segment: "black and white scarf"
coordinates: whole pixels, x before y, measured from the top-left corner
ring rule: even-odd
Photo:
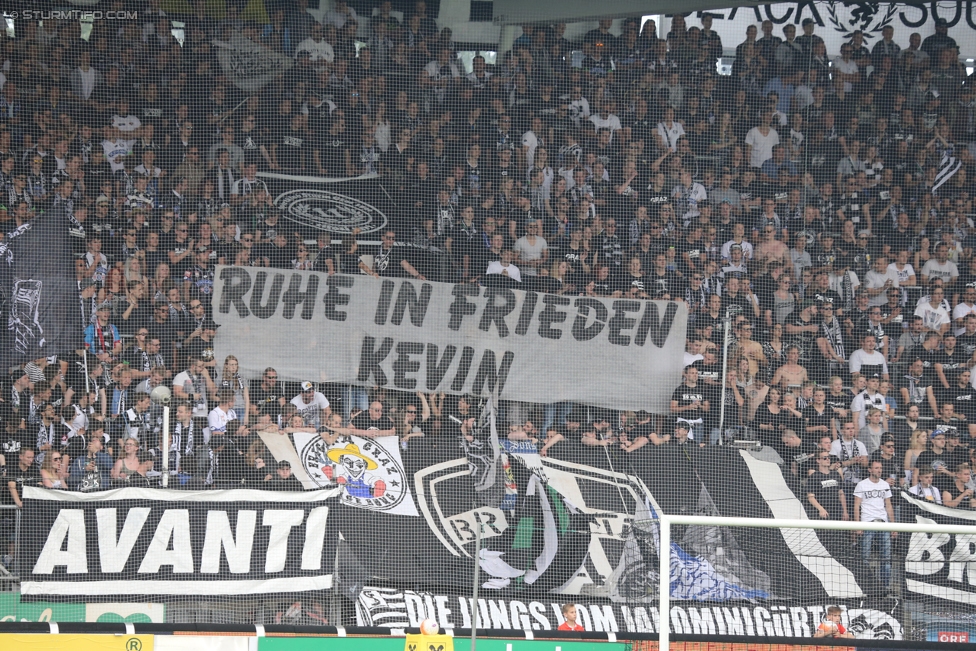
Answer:
[[[834,318],[829,326],[826,322],[822,322],[821,327],[824,336],[833,349],[836,356],[842,359],[846,359],[842,334],[842,329],[838,320]]]

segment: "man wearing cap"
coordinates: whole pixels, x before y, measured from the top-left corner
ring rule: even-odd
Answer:
[[[691,438],[691,429],[687,422],[679,420],[675,423],[674,430],[674,435],[665,443],[671,445],[692,447],[696,444]],[[705,442],[699,442],[698,447],[705,448]]]
[[[315,390],[314,384],[310,381],[303,381],[301,385],[301,393],[292,398],[290,403],[296,407],[297,414],[302,416],[305,425],[318,429],[326,422],[331,414],[330,402],[322,393]]]
[[[266,479],[266,483],[261,487],[272,490],[297,492],[305,490],[300,481],[293,474],[290,462],[286,460],[282,460],[277,463],[274,473],[269,475]]]
[[[877,450],[871,453],[871,457],[870,461],[880,461],[883,469],[880,477],[893,486],[904,486],[906,482],[905,473],[902,472],[901,463],[895,453],[895,437],[885,432],[881,438],[881,443]]]
[[[958,45],[954,39],[948,35],[948,21],[943,18],[938,18],[935,23],[935,33],[927,37],[922,41],[920,49],[933,59],[937,59],[940,51],[951,48],[958,49]]]

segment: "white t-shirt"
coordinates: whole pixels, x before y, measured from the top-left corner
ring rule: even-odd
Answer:
[[[885,397],[879,392],[870,397],[866,390],[857,395],[853,400],[850,408],[852,412],[858,412],[858,420],[856,425],[858,430],[862,429],[866,424],[867,409],[873,407],[885,413]]]
[[[605,129],[609,129],[611,133],[611,141],[612,139],[613,132],[622,128],[621,122],[616,115],[611,114],[605,119],[598,114],[590,116],[589,121],[594,125],[596,132]]]
[[[887,272],[894,275],[897,279],[900,286],[904,284],[912,277],[916,275],[913,266],[909,263],[905,264],[904,268],[898,269],[897,263],[890,263],[887,268]]]
[[[861,456],[868,457],[865,445],[861,442],[855,439],[848,441],[844,441],[843,438],[838,438],[832,442],[830,449],[830,455],[842,462]],[[855,482],[859,480],[862,472],[862,467],[856,464],[852,464],[843,468],[845,482]]]
[[[521,145],[527,148],[526,151],[526,161],[527,167],[531,170],[534,164],[535,151],[539,145],[539,140],[537,136],[533,131],[529,130],[524,133],[521,139]]]
[[[846,74],[857,74],[859,69],[856,63],[852,60],[848,61],[844,61],[842,57],[836,57],[833,62],[832,65],[838,72]],[[849,82],[844,81],[844,92],[850,92],[854,86]]]
[[[930,280],[933,278],[940,278],[946,283],[959,276],[958,268],[956,264],[949,259],[944,263],[940,264],[935,258],[930,258],[923,267],[921,273]]]
[[[126,140],[121,138],[116,140],[104,140],[102,143],[103,150],[106,158],[109,162],[113,172],[123,169],[124,165],[120,160],[130,153],[136,140]],[[116,158],[121,159],[116,163]]]
[[[933,502],[938,504],[942,504],[941,492],[935,485],[924,488],[921,484],[917,484],[909,489],[909,493],[927,501]]]
[[[671,151],[676,151],[676,144],[679,138],[685,134],[683,127],[678,121],[673,121],[671,128],[663,122],[658,123],[657,128],[658,133]]]
[[[521,274],[519,269],[515,264],[510,264],[506,267],[502,265],[501,261],[496,260],[488,263],[486,274],[502,274],[503,271],[507,272],[508,276],[517,282],[521,282]]]
[[[192,417],[197,418],[208,417],[207,402],[206,397],[207,389],[204,378],[200,377],[199,386],[194,386],[193,379],[187,370],[175,375],[173,382],[174,387],[179,386],[188,394],[201,393],[203,397],[198,401],[191,397],[192,407]]]
[[[889,484],[883,480],[875,482],[865,478],[856,485],[854,493],[855,497],[861,499],[860,510],[860,522],[867,522],[879,520],[886,522],[890,521],[885,507],[885,499],[892,498],[892,492]]]
[[[758,127],[753,127],[747,134],[745,140],[745,144],[751,146],[750,167],[761,168],[763,163],[772,157],[772,150],[774,146],[779,144],[780,140],[777,132],[774,128],[770,128],[769,134],[765,136],[761,133]]]
[[[534,245],[530,245],[527,238],[524,236],[516,241],[514,245],[513,250],[519,255],[520,261],[531,261],[541,259],[548,247],[545,239],[536,235]],[[532,276],[537,275],[537,270],[533,267],[527,265],[526,274]]]
[[[972,306],[967,305],[965,302],[961,302],[953,309],[952,318],[953,321],[966,317],[969,314],[976,314],[976,303]],[[954,329],[954,333],[957,337],[965,332],[965,327],[964,327]]]
[[[322,410],[329,408],[330,404],[326,397],[322,393],[315,391],[311,403],[305,403],[301,394],[297,395],[291,399],[290,403],[296,407],[298,415],[301,415],[306,425],[318,428],[322,426],[321,417]]]
[[[219,407],[215,407],[208,415],[208,424],[210,433],[219,432],[226,434],[227,422],[237,419],[237,414],[232,408],[226,412]]]
[[[873,270],[873,269],[866,274],[864,283],[865,287],[872,289],[877,289],[883,287],[888,279],[892,281],[891,287],[897,288],[899,285],[898,274],[892,270],[893,265],[889,265],[884,273],[879,273]],[[869,298],[869,306],[884,306],[888,303],[887,293],[883,291],[876,295]]]
[[[137,116],[130,114],[125,116],[113,115],[111,125],[114,128],[126,133],[135,131],[143,125]]]
[[[306,51],[309,52],[311,61],[316,61],[323,60],[329,63],[333,62],[335,58],[334,50],[330,44],[323,39],[317,43],[310,37],[301,42],[297,47],[295,53],[296,59],[300,52]]]
[[[923,298],[919,303],[914,314],[923,318],[923,324],[926,329],[937,331],[945,324],[951,323],[948,311],[944,307],[931,305],[928,301]]]
[[[869,354],[862,348],[859,348],[852,352],[849,358],[849,368],[851,373],[860,372],[863,366],[882,366],[882,374],[888,374],[888,368],[884,355],[876,350]]]

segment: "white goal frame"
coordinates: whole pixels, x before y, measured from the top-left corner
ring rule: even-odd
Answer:
[[[659,651],[670,651],[670,565],[671,529],[672,525],[688,525],[788,529],[803,529],[857,531],[883,531],[903,533],[924,533],[973,534],[975,528],[971,525],[945,525],[917,523],[858,522],[829,520],[742,518],[658,514],[660,546],[659,561],[659,611],[660,615],[659,636]]]

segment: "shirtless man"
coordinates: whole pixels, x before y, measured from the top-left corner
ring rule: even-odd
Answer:
[[[776,260],[786,263],[791,262],[789,252],[789,248],[783,241],[776,239],[776,230],[773,225],[767,224],[764,228],[761,241],[756,245],[754,259],[758,261],[764,268],[772,261]]]
[[[761,344],[751,338],[752,332],[752,328],[747,320],[742,320],[737,328],[737,344],[739,351],[749,361],[749,374],[755,376],[758,372],[760,368],[768,365],[768,361],[763,351]]]
[[[808,377],[807,371],[803,366],[799,364],[800,352],[799,348],[795,345],[789,345],[786,349],[786,361],[775,373],[771,382],[771,386],[778,386],[783,388],[784,390],[791,386],[801,386],[807,381]]]

